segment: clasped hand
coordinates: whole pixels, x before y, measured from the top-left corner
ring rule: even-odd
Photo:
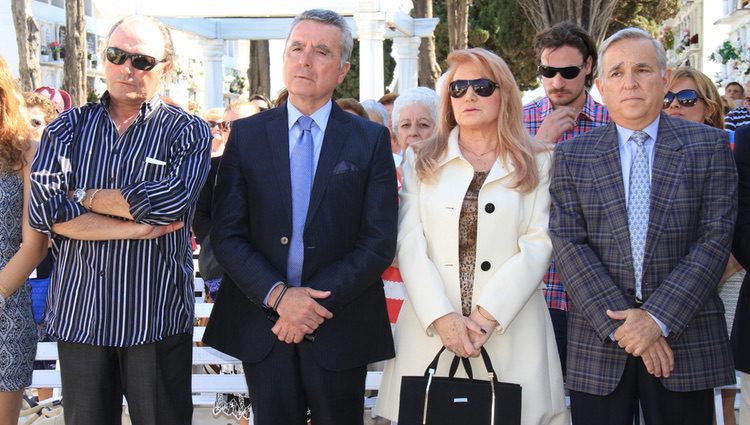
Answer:
[[[300,343],[306,334],[312,334],[324,321],[333,317],[332,313],[315,300],[330,297],[330,291],[322,291],[304,287],[289,287],[277,307],[279,318],[272,328],[272,332],[277,336],[278,340],[287,343]],[[269,297],[269,303],[279,295],[281,286],[278,286],[273,292],[272,297]]]
[[[473,320],[460,314],[454,312],[442,316],[434,321],[433,325],[440,337],[443,345],[451,352],[460,357],[477,357],[480,353],[480,349],[486,340],[485,336],[486,332]]]
[[[617,311],[607,310],[607,314],[610,319],[624,322],[615,330],[614,337],[620,347],[635,357],[640,357],[649,373],[657,377],[668,377],[674,367],[674,355],[666,339],[662,336],[660,327],[652,317],[644,310],[636,308]]]

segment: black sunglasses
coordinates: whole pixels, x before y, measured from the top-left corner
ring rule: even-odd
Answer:
[[[225,131],[229,131],[231,128],[231,121],[223,121],[219,122],[210,120],[206,121],[211,129],[217,127],[221,130]]]
[[[492,95],[496,88],[500,88],[498,84],[488,79],[476,79],[472,80],[455,80],[449,84],[449,93],[452,98],[460,98],[464,96],[470,86],[478,96],[484,97],[488,97]]]
[[[580,66],[558,67],[553,67],[545,65],[539,65],[537,69],[539,75],[546,78],[553,78],[558,73],[565,79],[571,80],[577,77],[582,69],[585,65],[585,63]]]
[[[680,106],[687,107],[691,107],[695,106],[697,102],[701,97],[696,90],[690,89],[686,89],[680,91],[676,93],[670,91],[665,95],[662,108],[664,109],[670,108],[669,107],[676,98]]]
[[[130,53],[115,47],[108,47],[106,50],[106,59],[110,62],[116,65],[122,65],[129,57],[131,60],[132,66],[138,70],[147,71],[151,70],[159,63],[166,62],[166,59],[158,60],[152,56],[147,55]]]

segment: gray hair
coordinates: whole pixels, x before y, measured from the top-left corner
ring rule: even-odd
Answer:
[[[401,109],[407,106],[417,105],[425,107],[430,113],[436,124],[439,104],[439,98],[437,94],[434,90],[424,87],[415,87],[406,90],[399,95],[394,102],[392,113],[391,126],[395,136],[398,132],[398,125]]]
[[[373,113],[380,117],[383,125],[388,126],[388,113],[384,106],[375,100],[369,99],[360,103],[368,114]]]
[[[598,76],[600,79],[604,78],[605,70],[603,65],[606,52],[611,45],[622,40],[635,39],[641,39],[650,41],[655,49],[660,74],[664,76],[667,69],[667,60],[666,53],[661,43],[652,36],[649,32],[637,27],[628,27],[618,31],[605,40],[599,47],[599,57],[601,65],[599,68]]]
[[[111,28],[107,36],[107,41],[106,46],[109,47],[109,41],[112,34],[120,25],[136,21],[143,21],[152,24],[158,28],[163,37],[164,49],[164,58],[156,58],[159,59],[163,59],[170,63],[173,62],[175,55],[175,51],[172,37],[169,28],[159,20],[151,16],[139,15],[132,15],[123,18],[116,22]]]
[[[288,44],[289,37],[295,26],[299,23],[306,20],[310,20],[337,27],[341,33],[340,58],[340,69],[345,63],[349,62],[353,48],[353,35],[351,30],[342,16],[333,11],[324,9],[311,9],[303,12],[295,18],[291,25],[286,41]]]

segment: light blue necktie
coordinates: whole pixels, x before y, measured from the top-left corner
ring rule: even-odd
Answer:
[[[650,136],[642,131],[636,131],[628,139],[636,144],[635,155],[630,171],[629,196],[627,209],[628,215],[628,221],[635,280],[635,296],[637,301],[642,301],[642,286],[644,254],[649,220],[650,188],[649,158],[645,145]]]
[[[302,116],[296,121],[303,131],[293,149],[290,161],[290,166],[292,197],[292,223],[293,227],[287,262],[287,283],[296,286],[301,285],[301,278],[304,261],[304,244],[303,237],[306,218],[310,199],[310,195],[313,179],[313,141],[311,130],[314,121],[310,117]]]

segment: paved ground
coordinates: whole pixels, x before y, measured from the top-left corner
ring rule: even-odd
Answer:
[[[240,423],[233,418],[225,417],[227,416],[214,417],[210,408],[197,408],[194,412],[193,421],[193,425],[237,425]],[[375,419],[371,419],[369,410],[365,412],[364,423],[366,425],[389,425],[390,422],[381,418]]]

